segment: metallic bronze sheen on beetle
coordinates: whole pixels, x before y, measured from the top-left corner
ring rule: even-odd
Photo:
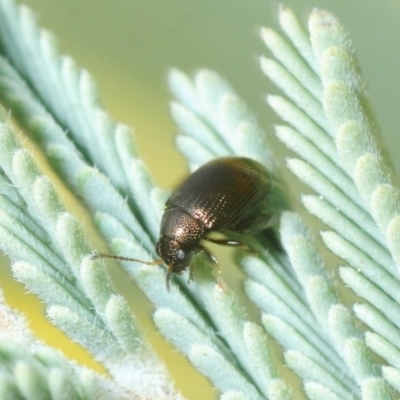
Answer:
[[[168,267],[166,282],[169,289],[169,278],[172,273],[181,274],[189,267],[193,256],[201,251],[214,262],[218,262],[200,242],[204,240],[221,245],[236,246],[243,246],[243,242],[227,239],[216,239],[209,236],[212,232],[230,233],[244,233],[261,231],[269,226],[271,221],[270,201],[271,181],[267,170],[258,162],[248,158],[240,157],[227,157],[215,159],[202,166],[188,177],[172,194],[166,203],[161,223],[160,236],[156,246],[156,251],[160,259],[152,261],[145,261],[131,258],[100,253],[93,255],[91,259],[102,258],[110,258],[128,261],[138,262],[148,265],[154,265],[165,263]]]
[[[193,255],[202,252],[206,253],[211,259],[215,260],[211,254],[202,246],[201,240],[205,240],[222,245],[241,246],[241,242],[230,240],[216,240],[207,236],[212,232],[229,232],[242,233],[259,231],[267,227],[271,219],[268,207],[268,199],[271,188],[271,182],[267,171],[261,164],[249,158],[237,157],[227,157],[213,160],[207,163],[191,174],[172,194],[166,203],[163,217],[161,222],[160,237],[156,246],[156,252],[168,267],[167,282],[171,273],[181,274],[190,266]]]

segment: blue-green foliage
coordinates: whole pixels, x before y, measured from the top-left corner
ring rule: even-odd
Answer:
[[[281,7],[279,16],[283,34],[264,28],[260,34],[274,58],[261,58],[261,69],[286,95],[266,97],[268,103],[288,125],[276,127],[276,136],[301,157],[288,159],[287,167],[318,194],[302,196],[303,205],[331,229],[320,233],[326,246],[344,261],[339,271],[343,283],[335,283],[310,231],[291,209],[266,135],[244,103],[226,81],[210,70],[201,70],[192,78],[175,69],[168,75],[173,98],[170,113],[181,132],[176,141],[192,169],[215,157],[227,155],[247,156],[262,162],[272,175],[271,203],[276,215],[275,226],[286,254],[252,238],[250,243],[259,254],[241,253],[238,258],[245,275],[245,294],[261,311],[258,325],[247,318],[243,297],[217,281],[207,260],[198,256],[194,262],[194,279],[189,285],[185,279],[173,279],[170,292],[166,289],[164,268],[124,262],[123,267],[154,305],[154,321],[162,335],[172,342],[221,393],[221,399],[394,399],[400,386],[399,319],[400,287],[398,267],[400,260],[399,192],[377,141],[377,132],[347,32],[335,17],[323,10],[312,11],[307,33],[290,9]],[[38,366],[38,356],[30,340],[19,341],[28,355],[20,362],[17,347],[2,338],[16,338],[5,331],[0,338],[0,386],[4,395],[33,399],[34,393],[45,392],[48,398],[61,399],[61,393],[72,393],[70,398],[90,398],[106,384],[116,397],[181,398],[123,298],[115,291],[101,260],[91,258],[92,250],[76,216],[67,209],[52,181],[44,175],[33,156],[26,150],[4,115],[0,122],[0,248],[11,257],[14,276],[46,302],[48,319],[87,349],[110,372],[110,383],[93,377],[90,392],[82,383],[82,374],[65,360],[47,374],[45,366]],[[113,121],[101,106],[90,74],[77,68],[71,59],[58,54],[50,34],[38,28],[29,9],[16,6],[12,0],[0,0],[0,101],[31,137],[42,149],[53,169],[92,213],[99,231],[115,254],[151,261],[166,193],[156,187],[138,155],[130,128]],[[345,284],[361,297],[353,307],[345,303],[337,286]],[[72,381],[64,374],[69,367],[76,371]],[[14,362],[3,362],[6,350]],[[386,366],[377,362],[374,352],[382,357]]]

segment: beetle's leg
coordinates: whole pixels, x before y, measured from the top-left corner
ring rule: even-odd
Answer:
[[[198,253],[202,253],[206,255],[208,259],[217,265],[219,265],[219,261],[218,260],[208,249],[201,245],[199,245],[199,248]]]
[[[226,287],[221,277],[221,267],[219,262],[217,258],[207,249],[204,246],[200,245],[199,248],[199,252],[201,252],[205,254],[209,260],[213,262],[214,263],[216,267],[217,279],[218,285],[221,290],[225,289]],[[190,270],[190,278],[188,279],[191,279],[192,270]]]
[[[215,244],[223,246],[243,247],[246,247],[246,244],[243,242],[238,241],[229,239],[216,239],[208,237],[204,237],[203,239]]]
[[[244,251],[247,251],[253,253],[257,253],[256,251],[243,242],[229,239],[217,239],[206,237],[203,238],[203,239],[215,244],[223,246],[241,247]]]
[[[193,280],[193,268],[190,264],[189,269],[189,273],[188,282],[187,280],[188,284]]]

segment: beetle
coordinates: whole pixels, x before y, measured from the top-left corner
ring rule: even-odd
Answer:
[[[99,254],[95,257],[106,257],[139,262],[149,265],[166,264],[167,268],[166,282],[169,289],[170,274],[181,274],[190,266],[193,256],[201,252],[208,256],[213,262],[218,263],[217,259],[203,246],[202,241],[206,241],[220,245],[235,246],[244,246],[243,242],[227,239],[215,239],[209,235],[215,232],[223,233],[253,233],[270,227],[272,217],[268,201],[271,193],[271,179],[265,167],[260,163],[252,159],[243,157],[224,157],[214,159],[194,171],[172,194],[166,202],[160,228],[160,235],[156,245],[156,252],[160,259],[149,262],[124,257]]]

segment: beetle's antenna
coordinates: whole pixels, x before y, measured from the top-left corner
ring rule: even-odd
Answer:
[[[111,255],[103,253],[96,253],[91,256],[91,259],[94,260],[101,258],[117,259],[118,260],[125,261],[138,262],[147,265],[157,265],[163,263],[163,260],[161,259],[156,260],[152,261],[145,261],[137,259],[126,257],[114,255]]]

